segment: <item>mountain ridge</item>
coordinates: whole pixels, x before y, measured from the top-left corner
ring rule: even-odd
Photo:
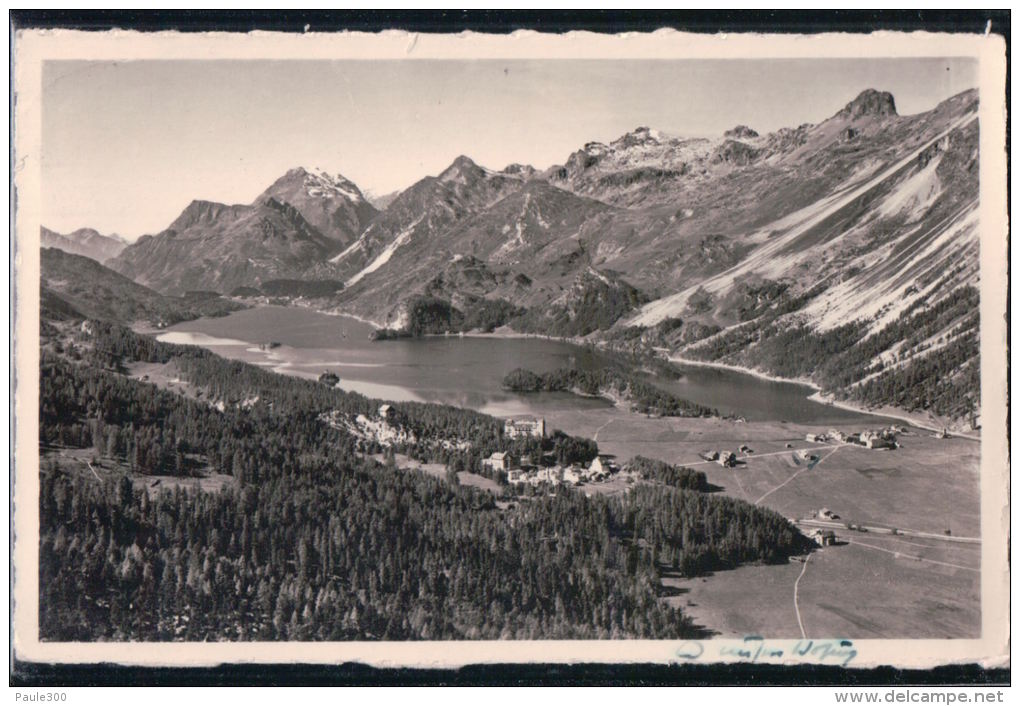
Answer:
[[[103,262],[114,257],[122,251],[129,244],[117,234],[105,235],[91,228],[80,228],[67,234],[62,234],[42,226],[40,226],[40,241],[42,247],[54,247],[71,254],[82,255]]]
[[[554,335],[582,335],[611,342],[638,328],[676,354],[752,366],[769,357],[767,341],[784,321],[814,341],[849,326],[871,340],[912,307],[930,308],[976,281],[977,91],[965,91],[918,115],[898,115],[893,95],[869,88],[821,122],[762,133],[740,124],[713,138],[682,138],[643,125],[609,142],[588,142],[561,164],[542,171],[516,163],[496,172],[461,154],[436,175],[423,177],[376,212],[358,187],[344,178],[294,168],[278,179],[252,204],[239,206],[194,202],[162,233],[141,240],[110,262],[121,272],[166,291],[200,288],[224,291],[281,278],[336,280],[346,286],[311,303],[325,311],[350,313],[393,329],[406,322],[409,302],[438,297],[439,305],[464,307],[467,321],[474,306],[509,317],[500,323]],[[859,386],[901,366],[904,337],[871,354],[853,385]],[[576,325],[571,315],[538,316],[537,312],[576,309],[572,302],[613,299],[612,319],[592,314],[597,326]],[[748,329],[758,336],[737,350],[734,337]],[[659,326],[668,320],[684,322],[666,332]]]

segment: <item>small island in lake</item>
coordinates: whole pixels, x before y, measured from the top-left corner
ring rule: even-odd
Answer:
[[[633,411],[656,416],[685,417],[703,417],[718,416],[718,411],[676,396],[632,375],[610,368],[603,368],[599,370],[581,370],[570,368],[561,368],[549,373],[540,374],[518,367],[503,378],[503,389],[514,392],[570,392],[578,395],[605,397],[614,401],[623,400],[629,402]]]

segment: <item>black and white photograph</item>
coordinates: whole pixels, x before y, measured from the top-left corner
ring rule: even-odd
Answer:
[[[586,44],[534,34],[469,41],[462,36],[286,37],[121,36],[19,36],[26,73],[16,73],[15,152],[17,451],[14,463],[15,547],[15,648],[45,660],[196,661],[262,644],[277,662],[291,645],[309,660],[404,654],[397,662],[471,661],[483,648],[512,661],[531,659],[514,644],[595,650],[596,661],[747,661],[849,666],[1008,658],[1008,466],[1006,446],[1004,59],[994,36],[806,41],[763,36],[747,43],[666,33]]]

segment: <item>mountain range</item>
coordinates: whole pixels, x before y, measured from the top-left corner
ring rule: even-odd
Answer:
[[[811,380],[835,396],[964,418],[976,409],[977,309],[966,306],[976,295],[978,276],[978,95],[971,89],[921,114],[900,116],[891,94],[868,89],[819,124],[804,124],[764,134],[740,124],[713,138],[682,138],[642,126],[608,143],[590,142],[545,171],[518,164],[492,171],[461,155],[439,175],[426,177],[375,208],[356,185],[341,176],[298,168],[282,176],[251,204],[231,205],[194,201],[165,231],[139,239],[106,262],[110,268],[165,295],[203,289],[226,293],[283,279],[342,282],[309,303],[322,310],[351,313],[393,330],[426,330],[411,320],[417,311],[455,311],[474,323],[483,309],[488,323],[547,334],[596,338],[610,345],[651,347],[674,356],[745,366],[778,375]],[[917,384],[918,375],[937,368],[939,383]]]
[[[61,234],[44,227],[40,231],[41,247],[46,248],[58,248],[65,252],[88,257],[101,263],[105,262],[118,254],[127,246],[127,242],[116,235],[106,236],[91,228],[82,228],[67,234]]]

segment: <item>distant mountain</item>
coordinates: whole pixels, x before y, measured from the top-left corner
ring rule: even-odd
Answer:
[[[41,247],[47,248],[51,247],[58,248],[68,253],[86,256],[98,261],[103,262],[115,256],[127,246],[127,242],[116,235],[105,236],[90,228],[84,228],[76,230],[68,234],[60,234],[44,227],[40,228]]]
[[[329,258],[344,247],[377,213],[353,184],[342,177],[310,172],[300,168],[289,171],[249,205],[227,205],[203,201],[193,201],[166,230],[158,234],[141,238],[109,263],[111,268],[141,283],[165,293],[176,294],[195,289],[229,292],[240,286],[257,286],[267,280],[307,277],[329,278],[329,268],[323,266]]]
[[[365,232],[364,240],[389,233],[411,220],[384,248],[377,242],[376,256],[346,280],[349,284],[336,303],[364,317],[389,325],[403,316],[403,304],[410,295],[420,293],[432,285],[437,272],[460,269],[468,262],[479,262],[493,275],[485,279],[490,287],[461,292],[447,284],[447,294],[455,300],[462,294],[507,299],[525,307],[553,299],[590,260],[578,238],[607,224],[614,207],[564,191],[541,181],[524,182],[500,173],[463,165],[466,169],[457,172],[464,180],[454,180],[455,188],[431,181],[423,183],[421,190],[403,195]],[[436,190],[453,190],[456,196],[435,198]],[[422,202],[434,206],[421,216]],[[522,279],[515,275],[528,272]]]
[[[139,322],[156,326],[162,326],[203,316],[222,314],[242,307],[232,302],[215,297],[195,295],[180,298],[164,296],[121,275],[87,257],[67,253],[57,248],[43,248],[41,252],[41,287],[44,318],[62,319],[83,317],[105,320],[130,325]]]
[[[481,167],[465,156],[460,156],[437,177],[426,177],[410,187],[390,203],[387,209],[366,228],[357,241],[330,260],[344,276],[349,287],[384,266],[397,250],[410,243],[435,245],[437,236],[457,223],[489,206],[508,194],[520,189],[523,184],[521,178],[492,171]]]
[[[431,287],[442,272],[442,296],[451,303],[481,296],[530,310],[512,325],[548,332],[585,330],[555,312],[577,310],[569,292],[610,272],[637,294],[612,298],[638,308],[608,307],[618,317],[613,335],[631,336],[638,329],[675,354],[742,365],[789,377],[810,378],[834,394],[871,403],[893,399],[892,389],[910,389],[914,397],[899,406],[932,409],[959,419],[976,406],[976,313],[945,303],[970,301],[977,282],[977,93],[968,90],[919,115],[900,116],[890,94],[869,89],[817,125],[805,124],[763,135],[748,126],[736,125],[717,138],[680,138],[643,126],[607,144],[588,143],[561,165],[537,174],[525,168],[492,172],[463,157],[437,178],[426,179],[400,196],[337,261],[348,287],[327,305],[391,325],[406,314],[401,303]],[[920,369],[938,365],[941,388],[919,392]],[[837,374],[822,364],[834,349],[843,369]],[[465,279],[457,269],[466,261],[479,276]]]
[[[495,172],[462,155],[441,173],[418,181],[376,212],[349,181],[300,170],[290,171],[250,206],[193,203],[168,230],[130,246],[109,264],[135,280],[169,293],[201,288],[228,291],[277,279],[341,282],[313,302],[323,310],[349,312],[396,330],[431,330],[455,309],[462,325],[503,323],[536,332],[647,342],[671,354],[746,366],[786,377],[809,378],[834,395],[871,403],[892,401],[961,418],[976,407],[977,314],[967,309],[977,285],[978,132],[976,91],[962,92],[923,114],[900,116],[891,93],[867,89],[818,125],[804,124],[765,134],[740,124],[713,138],[683,138],[642,126],[606,144],[591,141],[545,172],[517,163]],[[919,379],[940,381],[922,389]]]
[[[266,190],[257,201],[264,202],[271,200],[293,206],[305,220],[340,248],[350,244],[377,214],[377,209],[365,197],[356,185],[339,174],[333,175],[317,170],[311,171],[299,167],[289,171]]]
[[[370,203],[379,211],[384,211],[389,205],[394,200],[400,195],[401,191],[400,189],[383,194],[377,195],[371,192],[366,192],[365,196]]]

